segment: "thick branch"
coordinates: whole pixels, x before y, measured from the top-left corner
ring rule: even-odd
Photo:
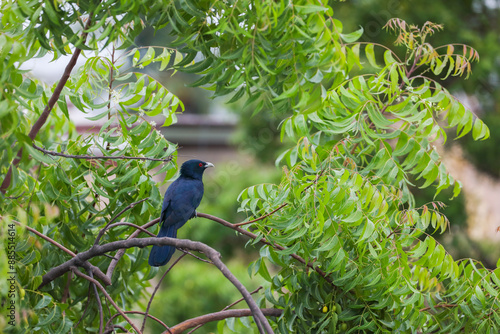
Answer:
[[[124,240],[117,241],[101,245],[97,245],[86,251],[78,254],[72,259],[58,266],[53,268],[43,276],[42,282],[42,286],[47,284],[68,271],[73,267],[82,265],[86,261],[94,257],[119,249],[138,247],[142,248],[153,245],[163,246],[167,245],[179,248],[185,248],[204,253],[230,282],[238,289],[251,309],[255,322],[263,334],[262,326],[268,334],[274,333],[269,323],[253,299],[248,291],[238,279],[234,276],[220,259],[220,254],[212,248],[202,243],[184,239],[179,239],[164,237],[162,238],[147,238]]]
[[[218,321],[229,318],[236,317],[246,317],[252,315],[252,311],[249,309],[236,309],[232,310],[226,310],[208,314],[187,320],[169,329],[172,334],[180,334],[187,329],[202,325],[209,322]],[[283,310],[279,309],[269,308],[267,309],[261,309],[262,313],[266,316],[272,316],[277,317],[282,314]],[[164,334],[168,334],[168,330],[162,333]]]
[[[73,258],[76,257],[76,254],[62,245],[57,242],[49,237],[30,227],[22,224],[20,222],[13,220],[14,223],[25,228],[32,233],[51,243],[60,249],[72,256]],[[93,265],[89,262],[85,261],[82,265],[86,270],[91,272],[100,279],[102,280],[105,285],[111,285],[111,280],[97,267]],[[40,285],[41,288],[44,285]]]

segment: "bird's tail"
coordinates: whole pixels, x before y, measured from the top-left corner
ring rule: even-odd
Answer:
[[[176,248],[173,246],[158,246],[154,245],[150,253],[148,262],[150,266],[154,266],[156,267],[164,265],[168,262],[174,253]],[[157,236],[158,237],[167,237],[176,238],[177,234],[177,229],[175,225],[170,226],[161,228]]]

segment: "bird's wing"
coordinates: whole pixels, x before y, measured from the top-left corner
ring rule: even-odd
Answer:
[[[176,180],[170,185],[165,193],[163,202],[162,207],[160,219],[160,225],[164,225],[167,221],[166,225],[172,225],[168,223],[169,218],[172,214],[173,210],[175,210],[174,206],[172,204],[176,196],[178,186],[179,182]]]
[[[167,218],[168,217],[171,210],[171,200],[164,200],[161,213],[160,220],[160,225],[163,225],[164,222]]]

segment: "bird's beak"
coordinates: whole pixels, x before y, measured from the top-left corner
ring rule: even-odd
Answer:
[[[206,162],[204,167],[206,168],[210,167],[214,167],[214,165],[212,163],[208,162]]]

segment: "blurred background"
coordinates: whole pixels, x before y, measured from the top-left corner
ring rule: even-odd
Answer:
[[[384,30],[383,26],[390,18],[397,17],[420,27],[427,21],[443,24],[445,29],[432,36],[432,44],[464,43],[476,49],[480,55],[480,62],[473,65],[473,73],[467,80],[451,76],[440,83],[471,109],[490,127],[491,139],[475,143],[470,136],[454,141],[455,129],[450,130],[448,142],[439,148],[448,169],[454,178],[460,180],[463,186],[461,195],[450,202],[451,193],[442,192],[436,199],[431,189],[414,189],[419,205],[435,200],[444,202],[447,206],[442,210],[451,222],[450,230],[436,237],[456,259],[471,257],[481,260],[487,267],[495,268],[500,254],[500,234],[497,230],[500,225],[500,93],[500,0],[464,0],[451,3],[431,0],[350,0],[330,3],[334,10],[334,16],[344,24],[344,32],[350,32],[362,27],[365,31],[362,40],[388,45],[401,54],[404,50],[393,45],[395,37]],[[208,170],[204,175],[205,195],[198,211],[211,214],[232,222],[240,222],[247,217],[238,211],[237,195],[245,188],[253,184],[279,182],[280,171],[274,164],[275,159],[287,144],[279,141],[279,122],[284,116],[265,111],[253,116],[251,109],[243,110],[242,104],[227,105],[223,100],[211,99],[211,92],[188,86],[197,80],[196,76],[166,71],[160,72],[158,66],[151,65],[142,70],[158,79],[185,104],[185,112],[178,115],[178,122],[170,127],[161,127],[163,119],[152,119],[168,141],[178,144],[178,164],[195,157],[215,164],[216,168]],[[239,298],[238,292],[224,280],[219,272],[205,263],[187,257],[169,273],[152,305],[150,313],[173,324],[205,313],[216,312]],[[248,264],[257,258],[257,248],[245,247],[247,240],[218,224],[204,219],[192,219],[179,232],[179,237],[201,241],[219,250],[231,269],[251,291],[264,283],[251,278],[247,272]],[[54,63],[48,58],[34,60],[30,65],[34,75],[51,84],[59,78],[67,61],[63,57]],[[164,45],[170,41],[168,29],[157,32],[147,29],[136,39],[137,46]],[[100,128],[75,109],[71,115],[80,133],[88,133]],[[152,334],[162,330],[151,323],[149,329]],[[205,326],[201,332],[216,330],[214,324]],[[167,268],[161,268],[156,281]],[[168,182],[161,186],[163,191],[168,187]],[[181,285],[185,288],[181,289],[170,288]]]

